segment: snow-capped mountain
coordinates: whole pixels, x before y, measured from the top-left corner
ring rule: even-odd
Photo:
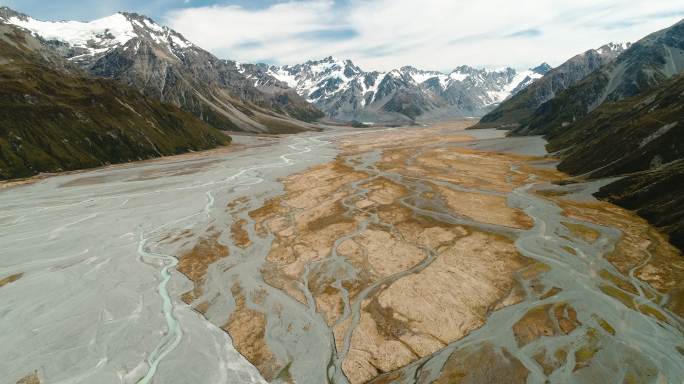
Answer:
[[[510,96],[512,96],[518,93],[536,81],[540,79],[549,72],[553,68],[548,64],[543,62],[542,64],[534,68],[528,70],[521,73],[521,75],[524,75],[523,80],[519,82],[517,86],[513,89]]]
[[[272,84],[276,82],[287,85],[334,119],[382,122],[402,122],[452,116],[479,116],[539,78],[551,68],[546,63],[536,68],[521,72],[508,68],[494,71],[461,66],[449,73],[423,70],[407,66],[387,72],[366,72],[349,60],[342,60],[329,57],[323,59],[290,66],[261,66],[257,73],[252,67],[237,65],[256,84]]]
[[[182,36],[168,27],[160,26],[150,19],[133,13],[119,13],[89,22],[71,21],[64,21],[54,22],[37,20],[22,14],[15,13],[4,18],[6,22],[30,31],[56,47],[62,47],[63,53],[68,59],[77,62],[84,62],[93,61],[112,50],[120,47],[124,49],[140,49],[141,39],[150,39],[169,53],[175,56],[183,55],[186,49],[194,46]],[[128,44],[132,39],[135,43],[132,48]]]
[[[112,78],[137,89],[144,94],[176,105],[192,113],[209,124],[221,129],[264,132],[305,130],[309,125],[294,120],[313,120],[323,115],[293,91],[285,88],[265,92],[256,88],[251,80],[238,70],[233,62],[221,60],[185,39],[182,35],[167,27],[159,25],[150,18],[133,13],[120,13],[89,22],[68,21],[56,22],[40,21],[6,8],[0,8],[0,23],[11,24],[31,32],[73,64],[98,77]]]

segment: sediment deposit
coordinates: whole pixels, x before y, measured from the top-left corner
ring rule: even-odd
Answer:
[[[684,262],[666,238],[632,213],[587,197],[580,186],[559,185],[567,176],[553,169],[553,159],[539,157],[540,138],[501,138],[497,131],[462,131],[470,122],[454,122],[433,127],[324,132],[276,140],[255,138],[238,150],[66,175],[4,189],[0,196],[7,209],[0,218],[5,256],[0,267],[0,292],[10,307],[3,319],[18,335],[2,335],[3,350],[35,350],[31,359],[6,353],[1,368],[18,380],[56,381],[76,377],[103,382],[155,382],[174,383],[222,381],[293,383],[365,383],[598,382],[619,379],[626,382],[676,381],[684,377],[682,318],[684,314]],[[85,356],[84,345],[105,347]],[[49,338],[51,348],[40,348],[38,339]],[[48,314],[40,308],[59,301]],[[80,362],[61,369],[66,360]],[[72,313],[89,308],[75,319]]]

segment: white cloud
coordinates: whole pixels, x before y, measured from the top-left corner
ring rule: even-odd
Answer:
[[[424,68],[446,70],[462,64],[489,67],[510,66],[524,68],[546,61],[555,66],[575,54],[608,42],[634,41],[654,31],[669,26],[684,16],[684,4],[679,0],[576,0],[559,1],[539,0],[491,0],[487,1],[457,0],[351,0],[342,5],[330,0],[304,0],[276,4],[256,10],[235,6],[213,6],[174,10],[166,14],[165,21],[188,38],[221,57],[251,62],[260,61],[295,63],[331,55],[352,59],[366,69],[385,70],[409,64]]]

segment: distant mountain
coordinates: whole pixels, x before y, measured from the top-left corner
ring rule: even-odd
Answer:
[[[427,71],[407,66],[387,72],[366,72],[349,60],[342,60],[328,57],[321,60],[307,62],[302,64],[281,66],[249,65],[239,65],[241,69],[257,86],[277,83],[288,86],[326,113],[328,117],[336,120],[393,123],[408,123],[448,117],[480,116],[494,106],[538,79],[550,68],[547,64],[519,73],[510,68],[494,71],[462,66],[447,74],[435,71]]]
[[[175,105],[190,112],[209,124],[220,129],[259,132],[293,132],[314,128],[304,121],[314,121],[324,115],[293,91],[285,88],[265,92],[255,87],[236,67],[233,62],[221,60],[185,39],[182,35],[166,27],[159,25],[149,18],[133,13],[120,13],[86,23],[74,21],[54,22],[39,21],[6,8],[0,8],[0,22],[24,28],[38,36],[68,60],[93,75],[113,79],[139,90],[144,94]]]
[[[684,70],[684,20],[672,26],[654,33],[638,41],[611,62],[603,66],[575,85],[556,95],[554,99],[540,106],[531,116],[520,123],[520,127],[514,130],[513,134],[554,134],[566,129],[605,102],[622,100],[653,89]]]
[[[514,128],[522,121],[532,115],[536,109],[544,103],[552,99],[560,92],[578,83],[595,70],[612,61],[629,47],[629,44],[619,44],[611,43],[596,49],[592,49],[575,56],[554,69],[545,68],[544,76],[533,84],[527,84],[526,89],[514,91],[515,95],[502,103],[483,117],[475,128]]]
[[[0,23],[0,179],[5,179],[30,176],[40,172],[54,172],[99,166],[211,148],[229,143],[230,137],[170,104],[163,104],[113,80],[93,78],[60,56],[57,52],[21,28]]]
[[[610,176],[627,175],[626,177],[601,189],[598,195],[628,208],[633,209],[669,234],[673,243],[684,250],[684,74],[679,74],[650,91],[626,100],[605,103],[563,130],[549,136],[549,150],[560,151],[561,161],[559,169],[569,173],[593,178]]]

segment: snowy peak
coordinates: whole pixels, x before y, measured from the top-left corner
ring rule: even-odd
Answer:
[[[352,85],[352,82],[359,80],[365,73],[350,60],[341,60],[330,56],[320,60],[310,61],[292,66],[270,66],[267,74],[285,83],[312,102],[324,96],[337,91],[346,89]]]
[[[274,66],[263,64],[244,64],[218,59],[188,41],[180,34],[142,15],[122,12],[90,22],[68,21],[41,21],[5,8],[0,8],[0,21],[28,30],[77,65],[98,76],[122,79],[166,100],[170,99],[180,105],[186,102],[187,96],[174,94],[176,83],[167,83],[167,74],[156,72],[166,70],[170,64],[179,71],[178,76],[188,76],[211,88],[216,84],[230,88],[231,92],[258,102],[271,99],[274,95],[288,92],[312,110],[300,97],[327,113],[329,117],[346,120],[372,121],[379,116],[386,121],[411,121],[419,116],[433,112],[450,116],[478,116],[535,81],[548,66],[518,73],[510,68],[491,70],[462,65],[447,73],[406,66],[386,72],[365,71],[353,62],[331,56],[294,65]],[[206,73],[212,73],[210,86],[204,83]]]
[[[418,69],[412,66],[403,66],[399,71],[404,74],[410,76],[416,84],[420,84],[425,82],[428,80],[435,78],[445,77],[445,75],[439,72],[435,71],[426,71]]]
[[[13,17],[24,20],[28,19],[28,16],[22,13],[16,11],[8,7],[4,6],[0,6],[0,18],[3,22],[7,22],[7,20]]]
[[[544,62],[538,66],[530,69],[530,71],[534,72],[534,73],[542,76],[549,72],[552,68],[548,63]]]
[[[182,49],[194,46],[179,33],[165,26],[161,26],[148,17],[134,13],[119,13],[119,15],[123,15],[130,23],[138,36],[147,36],[158,44],[171,46],[177,49]]]
[[[370,90],[376,91],[383,79],[390,79],[414,86],[430,86],[438,83],[443,91],[457,83],[461,86],[475,87],[480,86],[492,88],[497,93],[487,100],[489,104],[499,102],[506,98],[525,78],[536,79],[540,77],[548,65],[537,67],[537,73],[533,70],[517,73],[513,68],[507,68],[496,70],[479,69],[467,66],[459,66],[448,74],[437,71],[423,70],[410,66],[405,66],[385,73],[377,72],[365,72],[350,60],[342,60],[330,57],[319,60],[309,61],[297,65],[273,66],[269,67],[269,74],[275,78],[287,84],[299,93],[314,102],[320,97],[348,89],[351,85],[358,85],[364,93]]]
[[[133,13],[119,13],[88,22],[72,21],[61,21],[55,22],[38,20],[5,8],[0,11],[0,19],[5,22],[30,31],[35,35],[51,43],[64,46],[71,50],[70,59],[75,60],[89,59],[106,53],[113,49],[121,47],[127,49],[126,44],[135,39],[146,40],[163,47],[175,55],[181,50],[193,46],[183,36],[167,27],[163,27],[155,23],[152,19]]]
[[[47,41],[55,41],[89,51],[93,54],[124,44],[136,36],[132,25],[123,14],[117,14],[89,22],[70,21],[50,22],[42,21],[18,14],[4,20],[8,23],[27,30]]]
[[[628,42],[617,43],[611,42],[600,47],[595,50],[598,53],[602,55],[618,55],[630,48],[632,44]]]
[[[185,39],[182,35],[167,27],[161,26],[148,17],[133,13],[119,13],[89,22],[68,21],[56,22],[40,21],[7,9],[0,9],[0,24],[9,25],[36,36],[36,41],[47,50],[70,61],[86,73],[97,77],[113,79],[160,101],[178,106],[216,128],[224,130],[240,130],[256,132],[273,132],[282,129],[309,129],[308,124],[300,124],[297,120],[309,122],[322,117],[322,113],[286,86],[273,79],[267,87],[254,88],[253,80],[237,69],[235,63],[221,60]],[[268,66],[254,66],[254,72],[265,71]],[[287,121],[287,124],[275,124],[274,121]]]
[[[453,115],[470,116],[481,114],[492,105],[498,104],[538,79],[551,68],[545,63],[533,69],[519,72],[511,68],[492,70],[462,65],[447,73],[431,70],[423,70],[410,65],[384,72],[366,72],[350,60],[343,60],[330,56],[319,60],[311,60],[297,65],[269,66],[264,70],[264,65],[236,64],[238,70],[251,80],[255,86],[267,86],[279,83],[288,86],[333,118],[372,120],[379,115],[409,110],[412,118],[426,111],[437,110]]]
[[[517,74],[517,85],[512,90],[510,94],[514,95],[518,93],[529,86],[536,81],[540,79],[549,72],[552,68],[549,64],[545,63],[540,64],[540,65],[523,72]]]

